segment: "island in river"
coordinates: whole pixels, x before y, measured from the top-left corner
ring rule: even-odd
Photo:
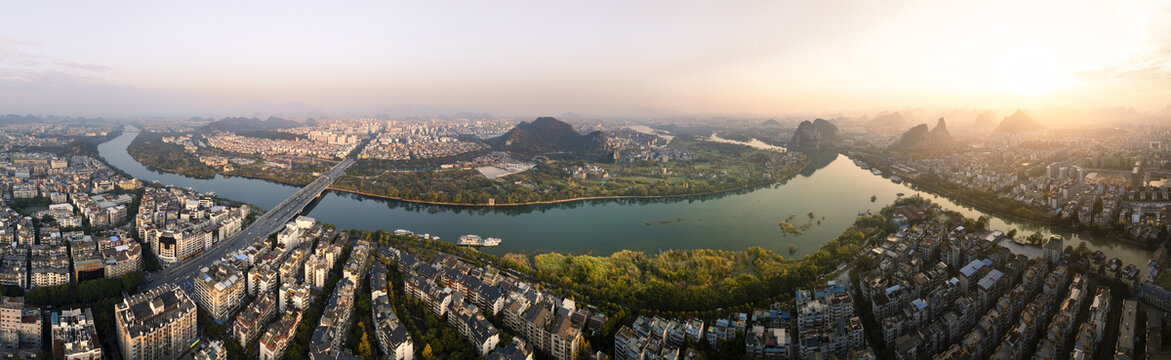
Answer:
[[[754,148],[746,145],[711,141],[699,138],[674,138],[670,144],[658,147],[622,148],[606,152],[613,156],[604,157],[594,154],[532,154],[521,151],[474,152],[451,158],[427,159],[428,161],[360,159],[330,189],[339,191],[399,200],[451,205],[522,205],[608,198],[645,198],[710,194],[776,183],[792,177],[809,166],[809,158],[803,153]],[[141,132],[127,149],[136,161],[153,168],[197,178],[209,178],[219,174],[263,179],[298,186],[306,184],[331,165],[332,160],[310,161],[232,153],[206,146],[174,144],[162,140],[179,134]]]

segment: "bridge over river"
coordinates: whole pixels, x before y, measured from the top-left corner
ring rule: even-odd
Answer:
[[[257,238],[265,237],[278,230],[295,217],[309,204],[340,177],[355,161],[351,159],[346,159],[266,212],[257,218],[248,226],[212,248],[183,260],[179,264],[149,275],[147,282],[143,286],[144,290],[167,284],[183,284],[200,269],[211,264],[226,254],[237,250]]]

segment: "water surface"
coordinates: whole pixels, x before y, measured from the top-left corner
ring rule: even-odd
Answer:
[[[983,215],[990,217],[990,228],[1003,230],[1018,229],[1018,236],[1026,236],[1034,232],[1052,233],[1047,227],[1011,221],[959,205],[946,198],[919,192],[862,169],[844,155],[826,153],[812,155],[811,167],[788,181],[769,186],[714,195],[658,199],[634,199],[583,201],[558,204],[492,208],[432,205],[374,198],[339,192],[328,192],[309,212],[308,216],[345,228],[392,231],[398,228],[437,235],[446,241],[456,241],[460,235],[471,234],[504,239],[502,246],[484,250],[493,253],[555,251],[604,255],[625,249],[650,252],[669,249],[707,248],[741,250],[751,246],[765,247],[788,257],[799,257],[817,250],[820,245],[837,236],[854,221],[858,213],[876,212],[896,199],[899,192],[907,196],[920,194],[943,206],[973,218]],[[294,187],[261,180],[234,177],[203,180],[148,169],[131,158],[124,149],[138,133],[132,129],[98,148],[109,162],[136,177],[205,192],[212,191],[221,196],[266,207],[273,206],[295,191]],[[1066,243],[1075,247],[1081,242],[1130,263],[1144,265],[1150,257],[1150,251],[1122,243],[1103,241],[1087,241],[1073,234],[1062,234],[1072,239]],[[779,222],[790,218],[793,225],[809,224],[808,230],[797,236],[783,234]],[[798,249],[790,255],[790,246]]]

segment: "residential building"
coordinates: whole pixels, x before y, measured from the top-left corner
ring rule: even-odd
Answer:
[[[245,294],[245,286],[241,273],[235,266],[217,261],[210,266],[202,268],[194,278],[196,298],[202,309],[206,311],[213,319],[222,322],[228,319],[239,306]]]
[[[198,339],[197,319],[197,307],[187,294],[174,285],[159,287],[146,292],[130,296],[115,306],[115,316],[118,340],[124,360],[149,360],[176,359],[186,351]]]
[[[54,312],[50,314],[51,350],[55,358],[69,360],[99,360],[103,358],[98,334],[94,325],[92,311],[88,308],[80,308]]]

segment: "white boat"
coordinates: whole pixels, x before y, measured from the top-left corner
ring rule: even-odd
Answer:
[[[498,246],[503,241],[499,238],[492,237],[486,238],[483,243],[483,246]]]
[[[480,236],[476,235],[472,235],[464,235],[459,238],[458,245],[467,246],[482,246],[483,242]]]
[[[881,176],[882,175],[882,171],[877,169],[872,170],[872,172],[875,175]]]
[[[400,236],[408,236],[413,235],[413,232],[403,229],[398,229],[394,231],[394,234]]]
[[[461,236],[457,244],[462,246],[466,246],[479,247],[484,246],[488,247],[497,246],[503,241],[498,238],[491,237],[484,239],[477,235],[465,235]]]

